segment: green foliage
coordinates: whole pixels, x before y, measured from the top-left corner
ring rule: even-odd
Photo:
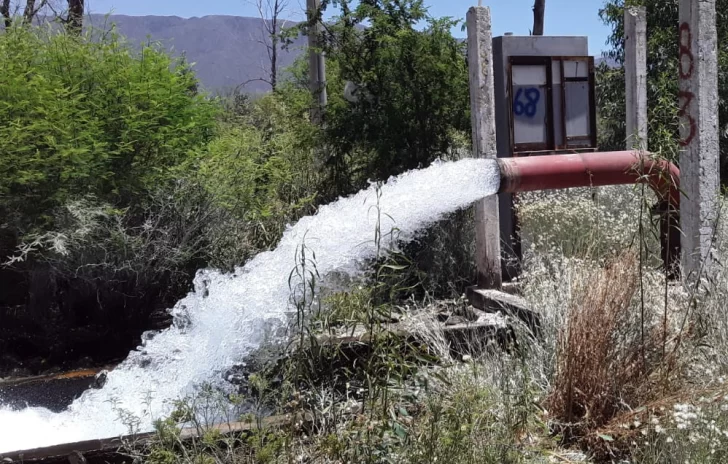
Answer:
[[[322,9],[338,7],[340,14],[325,26],[322,49],[326,52],[328,103],[317,156],[326,176],[320,187],[321,200],[328,201],[366,187],[368,182],[381,181],[407,170],[425,166],[438,157],[449,158],[458,157],[457,152],[470,144],[469,93],[465,44],[453,37],[450,31],[458,22],[449,18],[437,19],[429,16],[421,1],[394,2],[377,0],[372,2],[323,2]],[[467,245],[451,250],[452,241],[441,240],[460,228],[442,226],[418,243],[410,245],[397,257],[409,267],[408,275],[386,284],[402,296],[415,287],[441,295],[460,292],[464,287],[460,281],[453,285],[445,280],[460,269],[471,275],[474,268]],[[308,59],[298,59],[290,71],[289,87],[308,94]],[[346,84],[355,84],[354,102],[344,98]],[[307,29],[307,24],[287,31],[287,35],[293,36]],[[426,276],[424,272],[434,268],[439,271]],[[467,240],[467,232],[460,236]]]
[[[172,304],[187,292],[196,269],[210,266],[228,270],[278,242],[287,224],[312,211],[321,175],[313,156],[320,132],[306,120],[310,95],[292,85],[280,84],[280,91],[253,101],[236,94],[226,98],[212,98],[199,93],[194,73],[184,58],[176,60],[151,43],[132,50],[112,29],[75,38],[50,28],[17,27],[0,33],[0,172],[4,178],[0,185],[0,282],[10,275],[20,281],[18,294],[0,307],[0,314],[10,307],[27,308],[17,316],[42,325],[49,341],[41,340],[38,345],[59,346],[57,352],[76,353],[57,341],[81,326],[112,327],[116,334],[146,326],[150,313]],[[47,276],[49,292],[34,299],[34,310],[27,309],[28,285],[41,274]],[[58,316],[58,302],[73,301],[72,307]],[[19,320],[18,326],[37,327]],[[10,343],[10,356],[18,345]]]
[[[677,161],[678,155],[679,106],[678,95],[679,74],[678,69],[678,0],[608,0],[600,11],[600,18],[613,29],[608,41],[612,48],[607,55],[621,65],[624,61],[624,7],[642,5],[647,9],[648,59],[648,91],[649,149],[660,153],[670,160]],[[624,103],[624,69],[610,69],[604,64],[598,71],[598,103],[600,122],[600,149],[623,149],[626,141]],[[718,0],[716,5],[718,35],[718,59],[719,69],[728,69],[728,0]],[[718,76],[719,90],[719,118],[724,122],[728,116],[728,75],[721,71]],[[728,172],[728,133],[721,131],[720,143],[721,149],[721,176],[724,183]]]
[[[4,180],[0,186],[0,208],[22,212],[31,224],[37,224],[51,208],[62,204],[71,197],[90,194],[118,205],[129,205],[138,194],[171,181],[170,169],[184,161],[192,150],[204,144],[213,135],[215,107],[193,91],[196,84],[195,77],[189,70],[149,43],[138,52],[131,51],[113,30],[94,41],[88,37],[77,38],[48,29],[17,27],[0,34],[0,60],[3,64],[0,80],[0,169]]]
[[[464,368],[454,368],[450,379],[452,383],[438,392],[433,392],[424,398],[422,412],[415,419],[410,430],[411,435],[406,462],[503,463],[536,462],[535,453],[519,437],[525,436],[543,427],[536,415],[532,402],[534,393],[528,379],[519,377],[512,372],[504,372],[515,385],[504,383],[503,387],[491,385],[483,381],[485,366],[474,364]],[[514,369],[510,364],[517,364],[516,359],[502,362],[509,365],[508,369]]]
[[[60,269],[70,270],[103,259],[103,267],[142,268],[154,274],[157,267],[161,273],[194,272],[195,267],[211,265],[227,268],[239,264],[259,250],[272,246],[282,234],[286,223],[295,221],[315,199],[318,179],[312,155],[318,132],[306,121],[307,94],[287,85],[282,92],[252,102],[236,94],[230,99],[210,99],[198,93],[196,79],[185,59],[175,60],[149,43],[134,53],[113,30],[102,35],[77,38],[39,28],[14,28],[0,35],[0,56],[5,64],[0,76],[0,120],[9,122],[0,126],[0,170],[6,180],[0,186],[0,212],[10,219],[2,225],[17,235],[24,249],[19,256],[42,253]],[[67,211],[84,215],[86,219],[70,217]],[[79,231],[68,228],[86,224],[90,226]],[[3,259],[12,250],[2,250]]]
[[[401,259],[410,265],[399,278],[399,286],[403,290],[392,296],[405,299],[413,296],[419,298],[427,296],[435,298],[456,298],[464,294],[466,290],[478,277],[474,259],[475,236],[473,212],[473,207],[455,212],[428,228],[418,239],[407,244],[403,250]]]
[[[383,0],[355,3],[345,0],[332,3],[340,7],[340,14],[332,25],[327,26],[323,47],[327,57],[327,86],[329,98],[326,114],[326,132],[327,155],[324,161],[329,173],[330,187],[335,195],[355,191],[366,185],[367,180],[383,180],[407,170],[427,165],[438,156],[445,156],[461,132],[469,132],[468,94],[468,78],[464,44],[453,37],[449,30],[459,22],[448,18],[436,19],[430,16],[420,0],[397,1]],[[353,103],[343,98],[346,80],[358,86],[357,101]],[[324,2],[322,8],[326,8],[332,2]],[[424,25],[424,30],[417,30],[417,25]]]
[[[235,216],[257,225],[259,233],[257,243],[261,248],[271,246],[280,238],[286,223],[297,219],[315,199],[318,179],[313,156],[313,145],[316,140],[316,131],[303,117],[301,108],[293,98],[286,98],[291,94],[270,94],[251,104],[240,114],[220,124],[217,136],[205,147],[198,151],[188,171],[193,173],[198,182],[212,194],[217,204],[232,212]]]

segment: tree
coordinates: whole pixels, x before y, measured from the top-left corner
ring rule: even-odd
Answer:
[[[349,0],[337,1],[342,13],[334,24],[322,23],[324,30],[321,46],[327,57],[327,85],[330,97],[325,118],[325,133],[330,149],[326,162],[337,194],[345,194],[365,186],[368,179],[383,180],[407,170],[425,166],[438,157],[446,155],[457,136],[470,131],[468,77],[464,43],[453,37],[450,31],[458,22],[449,18],[437,19],[430,16],[420,0],[374,0],[358,2],[353,9]],[[343,97],[346,81],[356,84],[360,98],[350,102]]]
[[[82,30],[84,10],[84,0],[68,0],[68,13],[65,22],[67,31],[73,35],[80,35]]]
[[[39,16],[45,19],[58,19],[66,26],[66,30],[73,35],[80,35],[83,23],[84,7],[84,0],[25,0],[25,5],[21,8],[19,2],[14,4],[11,0],[2,0],[0,7],[0,14],[3,18],[4,24],[7,29],[12,26],[14,16],[21,16],[23,24],[30,24]]]
[[[545,0],[535,0],[534,7],[533,6],[534,21],[532,35],[540,36],[543,35],[544,27],[545,5]]]
[[[658,151],[673,161],[678,162],[679,117],[678,94],[678,0],[608,0],[599,13],[603,21],[613,29],[607,43],[613,47],[605,55],[618,65],[612,69],[604,63],[597,71],[597,107],[599,111],[600,149],[624,149],[626,134],[624,119],[625,96],[623,64],[624,60],[624,7],[643,5],[647,8],[648,59],[648,114],[649,128],[648,143],[651,151]],[[728,0],[717,0],[718,58],[720,71],[718,76],[719,96],[719,121],[728,121],[728,74],[722,71],[728,68]],[[720,138],[721,168],[721,178],[724,183],[728,180],[728,132],[722,130]]]
[[[2,0],[2,4],[0,4],[0,15],[2,15],[5,27],[6,28],[10,28],[12,24],[12,14],[10,8],[11,7],[10,0]]]
[[[25,6],[22,10],[22,16],[23,24],[30,24],[35,18],[41,10],[49,4],[49,0],[41,0],[38,2],[35,0],[26,0]],[[11,27],[14,16],[18,15],[20,8],[20,4],[13,5],[10,0],[2,0],[2,4],[0,4],[0,13],[3,17],[5,26],[7,28]]]
[[[257,41],[266,47],[268,62],[266,68],[267,78],[256,79],[268,83],[275,93],[278,83],[278,56],[281,41],[280,34],[281,30],[285,27],[285,21],[281,24],[281,17],[287,9],[289,4],[289,0],[249,0],[249,3],[255,6],[261,19],[262,25],[262,33],[263,37]]]
[[[90,195],[119,207],[131,206],[149,190],[172,181],[172,170],[187,159],[191,151],[207,142],[214,127],[214,106],[204,98],[189,91],[197,81],[181,64],[152,46],[144,46],[137,52],[130,51],[114,33],[105,34],[102,40],[92,41],[54,33],[42,28],[14,28],[0,35],[0,62],[4,63],[0,77],[0,121],[7,122],[0,125],[0,170],[4,178],[0,185],[0,212],[13,211],[32,227],[43,224],[53,210],[73,197]]]

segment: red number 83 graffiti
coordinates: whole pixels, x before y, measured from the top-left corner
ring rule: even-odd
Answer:
[[[679,26],[679,75],[681,80],[691,79],[694,68],[694,56],[692,52],[692,36],[690,26],[684,22]],[[689,113],[690,105],[694,98],[694,94],[690,91],[682,90],[678,93],[679,100],[684,100],[677,115],[681,118],[686,118],[688,123],[689,131],[687,135],[678,142],[682,146],[688,146],[694,138],[697,130],[695,120]]]

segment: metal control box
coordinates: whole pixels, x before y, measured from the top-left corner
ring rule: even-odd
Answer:
[[[597,149],[594,65],[594,59],[588,55],[588,41],[587,37],[521,36],[506,35],[493,38],[493,60],[497,150],[498,157],[526,156],[593,151]],[[512,194],[500,194],[499,201],[503,272],[504,279],[514,279],[520,272],[521,245]]]

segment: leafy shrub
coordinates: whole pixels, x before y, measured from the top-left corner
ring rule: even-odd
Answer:
[[[151,188],[171,182],[170,169],[180,164],[193,150],[207,142],[213,134],[215,107],[201,95],[195,93],[196,79],[187,68],[150,44],[144,45],[139,52],[133,52],[113,30],[92,41],[90,36],[78,38],[44,28],[15,27],[0,34],[0,60],[4,64],[0,76],[0,138],[0,169],[4,180],[0,186],[0,209],[13,219],[12,223],[23,231],[34,226],[49,226],[51,210],[72,198],[90,194],[117,206],[128,206]]]
[[[315,129],[305,120],[304,111],[286,94],[274,94],[263,97],[249,106],[248,110],[231,121],[219,123],[218,133],[206,147],[198,151],[193,162],[187,171],[194,174],[195,179],[212,195],[216,203],[237,217],[248,222],[257,230],[255,243],[260,248],[270,247],[279,239],[287,223],[293,222],[302,215],[311,211],[310,207],[317,198],[317,189],[320,176],[316,169],[313,147],[317,136]]]
[[[449,18],[437,19],[430,16],[420,0],[397,1],[383,0],[353,4],[349,1],[327,2],[322,2],[322,8],[339,7],[340,14],[327,26],[322,46],[327,58],[327,82],[328,100],[325,117],[323,162],[327,172],[327,198],[352,193],[364,187],[368,181],[380,181],[408,170],[426,166],[438,157],[443,157],[470,132],[468,76],[464,44],[452,36],[450,30],[459,23]],[[292,71],[292,82],[299,88],[306,88],[307,61],[301,58]],[[347,80],[357,86],[357,102],[343,98]],[[306,28],[306,24],[290,30],[291,34]]]
[[[305,94],[282,84],[283,92],[253,101],[232,95],[233,106],[225,106],[226,100],[199,94],[196,79],[184,59],[176,60],[150,43],[135,52],[113,31],[93,31],[80,39],[49,28],[17,27],[0,34],[0,57],[5,65],[0,72],[0,168],[5,180],[0,187],[0,262],[7,264],[0,272],[3,293],[0,315],[14,314],[0,337],[0,347],[8,355],[47,357],[49,350],[75,357],[65,343],[74,343],[73,330],[86,330],[90,337],[103,337],[106,329],[125,334],[114,356],[122,355],[136,345],[138,334],[151,327],[159,328],[161,322],[149,320],[187,292],[196,269],[209,266],[230,269],[276,243],[288,223],[311,211],[319,179],[313,157],[317,132],[307,120]],[[30,339],[41,348],[23,351],[17,337]]]
[[[649,134],[648,139],[648,148],[653,151],[660,150],[665,158],[678,162],[679,117],[678,80],[678,56],[679,48],[678,25],[678,0],[607,0],[599,12],[600,17],[612,32],[607,42],[613,47],[606,54],[620,65],[624,63],[624,8],[641,4],[647,8],[647,86]],[[624,70],[620,68],[614,70],[603,64],[598,71],[597,95],[600,123],[600,148],[605,149],[624,149],[626,139],[624,109],[625,101]],[[728,6],[726,0],[718,0],[716,4],[718,41],[717,48],[719,69],[724,69],[728,61],[728,22],[724,21]],[[726,73],[718,73],[719,115],[721,121],[725,121],[728,114],[728,82]],[[721,177],[724,183],[728,172],[727,155],[728,151],[728,132],[721,130],[720,139],[721,165]]]

